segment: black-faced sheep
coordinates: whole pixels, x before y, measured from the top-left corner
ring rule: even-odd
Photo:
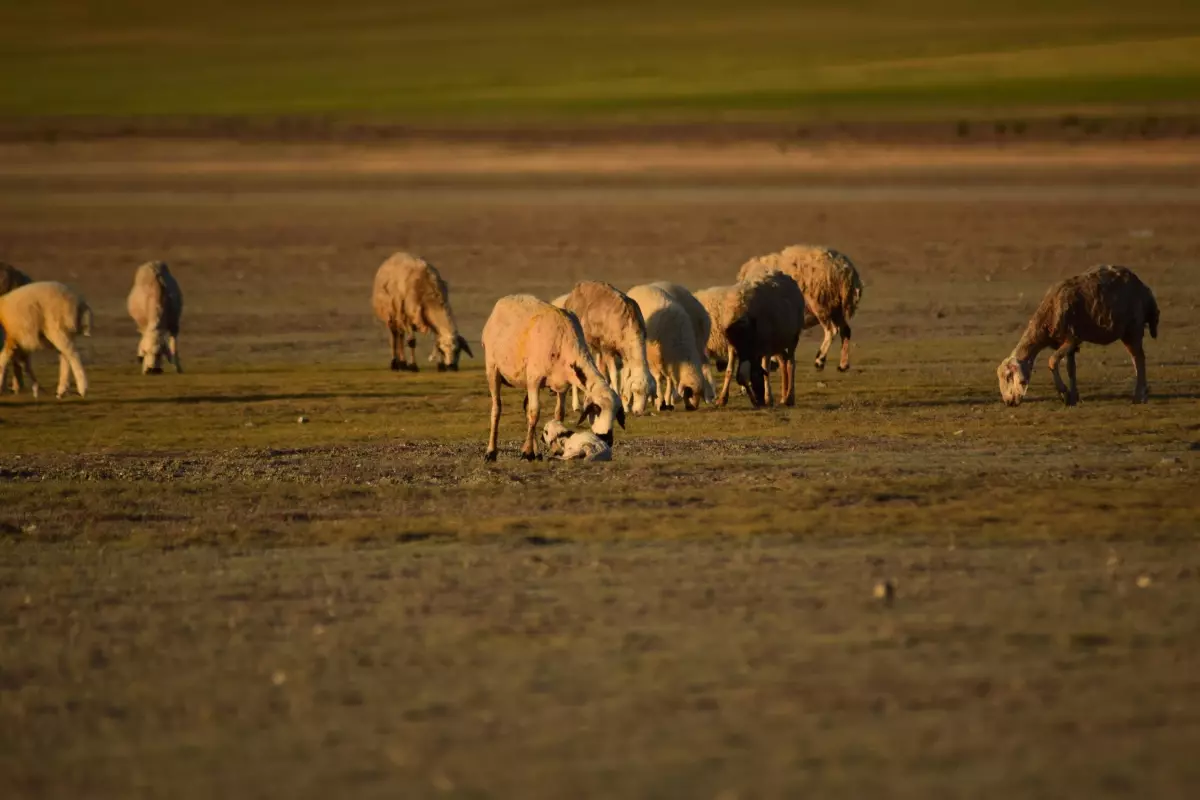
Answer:
[[[573,314],[529,295],[509,295],[498,300],[484,327],[482,339],[485,352],[485,370],[492,401],[490,434],[485,459],[494,462],[498,452],[498,429],[501,412],[501,386],[524,387],[526,392],[527,435],[521,452],[522,459],[537,459],[536,428],[540,413],[539,393],[543,387],[559,395],[574,385],[584,394],[585,406],[579,423],[590,416],[592,432],[611,446],[614,422],[624,427],[624,411],[619,398],[595,365],[586,343],[581,326]]]
[[[770,270],[779,270],[791,276],[799,286],[807,306],[805,329],[820,324],[824,332],[824,338],[813,363],[818,370],[823,369],[835,333],[841,336],[841,353],[838,371],[847,371],[850,367],[850,351],[851,329],[849,323],[855,312],[861,299],[863,288],[857,271],[850,259],[840,252],[827,248],[802,245],[786,247],[781,252],[752,259],[741,267],[738,274],[738,281],[744,281]]]
[[[610,284],[594,281],[580,281],[568,294],[556,299],[553,304],[572,312],[579,320],[587,343],[601,372],[606,374],[613,389],[617,390],[625,407],[634,414],[642,414],[648,400],[655,398],[657,386],[648,366],[646,351],[646,324],[638,305]],[[562,420],[562,400],[560,396],[556,406],[556,419]]]
[[[127,309],[141,335],[137,350],[137,358],[141,362],[143,374],[162,373],[161,362],[164,356],[181,374],[182,368],[178,351],[178,342],[183,304],[182,290],[165,262],[155,261],[140,265],[135,273],[133,286],[127,300]]]
[[[1019,406],[1027,390],[1036,355],[1044,349],[1055,347],[1048,364],[1060,397],[1068,407],[1078,402],[1075,355],[1083,343],[1106,345],[1120,340],[1131,354],[1137,379],[1132,401],[1143,404],[1148,398],[1143,340],[1147,326],[1152,337],[1157,338],[1159,310],[1152,291],[1128,268],[1117,266],[1102,265],[1052,285],[1034,313],[1014,350],[996,369],[1003,401],[1010,406]],[[1059,363],[1066,360],[1069,385],[1065,385],[1059,372]]]
[[[639,306],[646,323],[648,362],[658,388],[657,407],[661,410],[673,408],[673,401],[677,398],[684,400],[686,410],[696,410],[704,396],[703,355],[698,349],[692,321],[684,307],[661,289],[648,284],[631,288],[626,294]]]
[[[72,373],[78,393],[85,397],[88,384],[81,360],[74,344],[74,337],[80,334],[90,335],[92,312],[83,299],[66,285],[53,282],[33,282],[18,288],[0,297],[0,325],[6,332],[3,348],[0,352],[0,386],[6,381],[10,362],[19,363],[29,375],[34,397],[38,395],[38,383],[28,356],[47,342],[60,353],[60,372],[57,395],[60,400],[67,394]]]
[[[436,347],[429,360],[437,362],[438,371],[457,370],[461,352],[474,357],[466,340],[459,333],[448,296],[448,287],[436,268],[419,258],[404,252],[397,252],[378,268],[373,287],[372,303],[375,314],[387,327],[391,337],[392,357],[391,368],[395,371],[418,371],[415,334],[433,332],[436,336]],[[405,345],[411,350],[411,358],[406,358]]]

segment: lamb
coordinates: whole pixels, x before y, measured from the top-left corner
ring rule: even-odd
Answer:
[[[385,261],[376,272],[371,302],[376,316],[389,330],[393,355],[391,366],[392,371],[418,371],[416,351],[416,332],[436,334],[436,346],[429,359],[436,362],[438,371],[457,371],[461,352],[474,358],[466,339],[460,335],[448,297],[448,288],[436,268],[422,259],[404,252],[397,252]],[[411,359],[405,359],[405,344],[411,352]]]
[[[568,294],[556,299],[552,304],[573,313],[579,320],[587,343],[602,373],[606,373],[611,386],[618,391],[624,406],[635,414],[643,414],[648,399],[655,398],[657,387],[647,362],[645,321],[637,304],[610,284],[593,281],[580,281]],[[556,405],[556,420],[562,420],[562,397]],[[624,365],[625,380],[620,380],[619,365]],[[574,407],[578,410],[577,390],[573,389]]]
[[[814,362],[816,369],[823,370],[835,332],[841,335],[841,355],[838,370],[843,372],[850,369],[850,352],[851,330],[849,323],[855,312],[861,299],[863,287],[857,271],[850,259],[836,250],[804,245],[795,245],[786,248],[779,253],[755,258],[743,265],[737,274],[740,282],[774,269],[790,275],[799,286],[807,304],[805,329],[820,324],[825,334]]]
[[[12,290],[31,282],[29,276],[12,266],[4,262],[0,262],[0,295],[6,294]],[[13,394],[19,393],[23,380],[21,367],[18,361],[13,361],[14,373],[11,386]],[[2,348],[5,338],[3,328],[0,326],[0,348]],[[0,394],[5,390],[0,383]]]
[[[624,429],[625,414],[619,398],[597,368],[589,352],[581,326],[573,314],[529,295],[508,295],[498,300],[484,327],[482,339],[485,351],[485,370],[492,402],[490,431],[485,460],[496,461],[498,450],[498,428],[501,411],[501,386],[524,386],[526,391],[527,435],[520,454],[524,460],[539,458],[534,437],[540,413],[539,392],[543,386],[560,395],[570,386],[578,387],[584,395],[585,405],[579,424],[591,417],[591,431],[611,447],[614,421]]]
[[[141,361],[143,374],[158,374],[162,373],[161,362],[163,357],[174,364],[177,373],[183,372],[177,347],[183,304],[182,294],[178,283],[165,262],[153,261],[139,266],[135,273],[133,286],[127,300],[127,308],[141,335],[136,357]]]
[[[691,321],[695,332],[697,349],[702,359],[702,372],[704,379],[704,402],[709,403],[713,402],[715,395],[707,351],[707,344],[711,334],[712,322],[709,313],[692,292],[682,285],[664,281],[650,284],[662,290],[683,307]]]
[[[704,291],[700,299],[713,305],[714,328],[722,325],[723,341],[710,339],[710,347],[726,344],[725,380],[716,400],[718,406],[726,405],[733,374],[737,374],[739,383],[746,387],[752,403],[756,407],[773,403],[766,371],[770,359],[777,358],[781,367],[780,403],[789,406],[795,405],[795,349],[803,327],[805,311],[804,298],[796,282],[784,272],[772,271],[731,287]],[[748,375],[741,362],[746,362]]]
[[[704,395],[703,354],[698,350],[693,323],[684,307],[662,289],[648,284],[629,289],[626,293],[639,307],[646,322],[648,363],[658,388],[656,405],[659,410],[672,410],[674,398],[682,398],[688,411],[696,410]]]
[[[72,373],[79,396],[86,396],[87,379],[73,340],[77,334],[91,335],[92,311],[81,297],[65,285],[54,282],[33,282],[0,296],[0,326],[6,333],[3,349],[0,353],[0,386],[6,381],[10,362],[14,363],[14,372],[21,364],[30,377],[33,396],[37,398],[39,387],[28,356],[47,342],[60,353],[60,374],[56,397],[62,399],[68,391]]]
[[[1147,326],[1152,338],[1157,338],[1159,309],[1152,291],[1130,269],[1120,266],[1100,265],[1082,274],[1063,280],[1051,286],[1034,313],[1014,350],[997,368],[1001,396],[1006,405],[1017,407],[1024,398],[1037,354],[1048,347],[1055,347],[1048,364],[1060,397],[1068,407],[1079,403],[1076,375],[1075,355],[1083,342],[1105,345],[1121,340],[1132,357],[1136,378],[1133,403],[1146,403],[1148,398],[1143,340]],[[1069,386],[1065,385],[1059,372],[1059,363],[1066,359]]]
[[[610,446],[590,431],[569,431],[560,421],[552,420],[543,428],[543,441],[551,457],[561,460],[570,460],[579,459],[596,462],[612,460],[612,450]]]

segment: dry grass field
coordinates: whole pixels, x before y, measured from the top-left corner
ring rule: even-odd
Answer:
[[[0,259],[80,288],[95,310],[95,336],[81,341],[94,387],[86,401],[0,397],[0,797],[783,797],[1190,797],[1200,779],[1200,231],[1200,171],[1193,165],[1035,165],[793,172],[773,178],[746,174],[429,176],[312,169],[127,170],[116,155],[86,176],[62,168],[51,147],[0,162]],[[745,258],[803,241],[833,245],[854,257],[866,283],[850,373],[811,370],[816,334],[803,338],[796,408],[755,411],[740,397],[725,409],[632,418],[610,465],[520,463],[520,393],[507,393],[499,464],[483,464],[488,402],[477,336],[496,297],[521,290],[552,298],[584,276],[629,285],[664,278],[698,287],[730,282]],[[1059,405],[1042,358],[1025,406],[1002,406],[993,374],[1050,282],[1100,262],[1131,265],[1156,292],[1163,312],[1159,340],[1148,342],[1151,404],[1131,405],[1133,373],[1124,349],[1085,347],[1080,356],[1081,406]],[[391,374],[384,330],[367,305],[374,270],[394,249],[412,249],[439,265],[476,358],[456,374]],[[135,266],[154,257],[168,260],[184,288],[183,375],[139,376],[124,300]],[[897,588],[891,606],[871,595],[883,579]],[[261,144],[238,163],[270,162],[271,146]],[[52,387],[57,365],[43,354],[38,375]]]

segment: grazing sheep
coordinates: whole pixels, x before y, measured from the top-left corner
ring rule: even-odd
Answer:
[[[1055,347],[1048,364],[1059,395],[1068,407],[1078,403],[1075,356],[1083,343],[1106,345],[1120,340],[1128,350],[1134,363],[1136,382],[1133,401],[1141,404],[1148,400],[1143,339],[1148,326],[1151,337],[1157,338],[1159,311],[1153,292],[1130,269],[1119,266],[1103,265],[1054,284],[1041,301],[1014,350],[997,368],[1001,397],[1008,406],[1018,406],[1025,395],[1037,353],[1047,348]],[[1058,368],[1062,359],[1066,360],[1069,385],[1064,384]]]
[[[704,396],[703,353],[698,349],[693,323],[684,307],[662,289],[651,285],[632,287],[626,294],[639,306],[646,323],[647,355],[650,369],[658,388],[656,403],[658,410],[671,410],[675,398],[681,398],[689,411],[696,410]]]
[[[662,290],[683,307],[692,322],[696,338],[697,349],[702,359],[702,372],[704,379],[704,402],[709,403],[713,402],[715,395],[707,351],[707,344],[711,334],[712,324],[710,315],[704,306],[691,291],[682,285],[664,281],[650,284]]]
[[[10,361],[24,367],[30,378],[33,395],[37,398],[39,386],[28,354],[41,348],[46,341],[60,353],[60,373],[57,396],[61,400],[68,391],[72,373],[78,393],[86,397],[87,379],[73,340],[77,334],[90,335],[92,312],[81,297],[63,284],[52,282],[33,282],[0,296],[0,325],[6,333],[3,349],[0,353],[0,386],[6,381]]]
[[[646,325],[639,307],[629,298],[610,284],[593,281],[580,281],[568,294],[556,299],[552,304],[573,313],[580,322],[587,343],[601,372],[607,375],[611,387],[618,391],[624,406],[634,414],[643,414],[648,399],[654,398],[657,387],[648,365],[646,351]],[[562,421],[562,396],[557,401],[555,418]],[[577,390],[573,388],[573,407],[578,410]],[[624,365],[624,380],[619,374]]]
[[[612,451],[610,446],[590,431],[570,431],[560,421],[552,420],[543,428],[543,441],[550,456],[560,460],[611,461]]]
[[[795,404],[795,349],[803,327],[805,311],[804,298],[797,283],[788,275],[782,272],[772,271],[736,285],[724,293],[714,316],[723,326],[724,339],[728,346],[724,382],[715,402],[719,406],[726,405],[732,379],[736,372],[740,384],[746,387],[752,403],[755,407],[772,404],[769,379],[766,369],[772,357],[777,359],[781,367],[780,404],[791,406]]]
[[[141,335],[137,350],[137,358],[141,361],[143,374],[158,374],[162,372],[160,364],[165,352],[166,359],[175,365],[177,373],[182,373],[178,350],[178,340],[183,304],[182,293],[166,262],[154,261],[142,265],[136,269],[133,286],[127,300],[127,308]]]
[[[849,323],[861,299],[863,287],[856,269],[848,257],[832,249],[803,245],[786,247],[781,252],[752,259],[739,269],[738,280],[744,281],[770,270],[779,270],[791,276],[799,286],[807,304],[805,328],[821,325],[824,337],[813,364],[819,370],[823,369],[835,332],[841,335],[841,354],[838,371],[850,370],[850,351],[851,329]]]
[[[562,395],[570,385],[582,390],[586,403],[579,423],[590,416],[592,432],[611,446],[614,421],[624,428],[624,411],[619,398],[596,367],[588,349],[581,326],[573,314],[529,295],[509,295],[498,300],[484,327],[482,339],[485,351],[485,369],[492,402],[490,435],[484,460],[495,461],[498,451],[498,428],[501,411],[500,391],[503,385],[526,387],[527,434],[521,453],[522,459],[531,460],[538,457],[535,434],[540,412],[539,395],[541,387]]]
[[[375,277],[372,300],[375,315],[388,327],[393,355],[391,366],[392,371],[418,371],[415,333],[436,333],[436,347],[429,360],[437,362],[438,371],[457,370],[461,352],[474,357],[466,340],[459,333],[448,297],[448,288],[436,268],[419,258],[404,252],[396,252],[381,265]],[[405,344],[411,352],[411,359],[405,359]]]
[[[28,275],[4,262],[0,262],[0,295],[6,294],[12,290],[32,282]],[[23,380],[22,370],[19,361],[13,360],[13,373],[11,388],[14,394],[19,393]],[[2,348],[5,339],[3,328],[0,326],[0,348]],[[4,392],[4,386],[0,383],[0,393]]]

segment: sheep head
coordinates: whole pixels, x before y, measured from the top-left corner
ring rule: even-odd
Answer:
[[[605,381],[595,381],[586,388],[586,402],[577,424],[582,425],[585,420],[590,420],[592,433],[611,447],[614,440],[613,434],[614,420],[623,430],[625,426],[625,411],[620,399]]]
[[[630,365],[625,365],[622,370],[621,377],[621,401],[623,406],[629,409],[632,414],[639,415],[645,412],[647,403],[652,402],[656,396],[657,390],[656,382],[646,369],[633,369]]]
[[[1010,356],[999,364],[997,370],[1000,392],[1003,402],[1010,407],[1015,407],[1019,405],[1025,396],[1032,371],[1032,360],[1024,361],[1018,359],[1014,356]]]
[[[162,372],[161,363],[166,348],[164,340],[165,336],[159,331],[153,328],[148,328],[139,343],[136,357],[141,361],[143,374],[158,374]]]
[[[470,357],[474,357],[466,339],[457,333],[452,333],[444,335],[439,335],[436,346],[430,357],[430,362],[436,362],[438,371],[458,371],[460,355],[464,352]]]

